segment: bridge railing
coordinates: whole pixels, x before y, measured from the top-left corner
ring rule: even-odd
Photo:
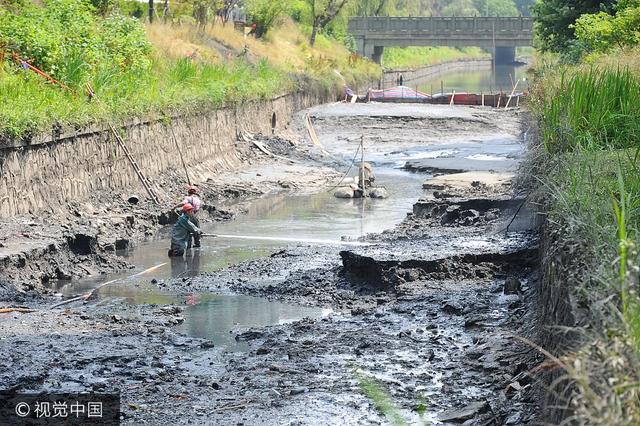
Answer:
[[[472,33],[470,34],[510,32],[527,33],[533,31],[533,19],[526,17],[354,17],[349,19],[349,31],[354,35],[360,35],[364,36],[368,33],[432,33],[436,34],[449,33]]]

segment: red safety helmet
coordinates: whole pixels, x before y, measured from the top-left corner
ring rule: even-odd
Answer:
[[[182,208],[182,211],[186,213],[192,211],[193,211],[194,207],[189,203],[185,203]]]

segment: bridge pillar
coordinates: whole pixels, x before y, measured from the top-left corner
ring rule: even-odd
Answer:
[[[504,47],[500,46],[495,48],[494,60],[495,64],[512,64],[515,60],[515,47]]]
[[[372,44],[364,43],[363,54],[366,57],[379,64],[381,64],[382,57],[384,50],[384,46],[376,46]]]
[[[382,64],[382,58],[384,51],[384,46],[374,46],[374,50],[373,52],[372,59],[375,63],[380,64]]]
[[[359,38],[359,37],[355,39],[356,43],[356,45],[357,53],[362,56],[366,56],[365,47],[365,39],[363,38]]]

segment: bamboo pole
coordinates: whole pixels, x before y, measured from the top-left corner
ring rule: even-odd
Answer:
[[[514,94],[516,89],[519,82],[519,78],[515,83],[512,90],[505,107],[506,110],[508,108],[511,100]]]

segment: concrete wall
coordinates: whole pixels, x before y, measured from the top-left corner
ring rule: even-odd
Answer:
[[[104,126],[75,131],[59,132],[48,135],[40,135],[27,140],[0,140],[0,218],[30,213],[38,214],[65,210],[69,203],[83,200],[94,191],[111,191],[147,195],[130,163]],[[132,121],[120,129],[129,148],[142,170],[151,180],[170,168],[182,169],[173,133],[177,139],[187,164],[197,164],[192,180],[202,181],[208,176],[240,166],[247,143],[237,143],[236,132],[243,130],[256,133],[270,134],[275,113],[275,132],[287,128],[295,111],[333,99],[331,93],[324,91],[287,94],[272,100],[250,102],[217,110],[166,119],[152,118]]]

